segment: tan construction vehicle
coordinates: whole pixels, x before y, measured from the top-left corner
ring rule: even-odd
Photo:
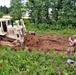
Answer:
[[[15,21],[14,25],[13,22],[10,21],[10,19],[2,18],[0,18],[0,39],[7,41],[9,41],[15,43],[16,41],[19,42],[23,43],[24,42],[24,38],[26,29],[24,23],[22,19],[20,20]]]

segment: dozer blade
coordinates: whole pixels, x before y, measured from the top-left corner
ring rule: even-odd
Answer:
[[[12,39],[5,36],[1,36],[0,34],[0,39],[4,41],[12,42],[16,39]]]

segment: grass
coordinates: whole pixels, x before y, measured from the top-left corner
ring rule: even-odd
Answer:
[[[68,57],[68,56],[62,53],[56,54],[52,51],[50,50],[49,52],[45,53],[41,51],[34,51],[34,50],[31,52],[28,51],[28,49],[22,50],[24,51],[20,50],[14,51],[9,48],[10,47],[4,46],[1,48],[0,49],[0,75],[76,75],[76,66],[72,64],[71,66],[71,64],[67,64],[66,61]],[[75,61],[76,61],[76,55],[74,55],[70,58]]]
[[[25,20],[24,22],[25,22],[27,32],[31,31],[35,31],[37,35],[38,34],[45,34],[52,35],[50,34],[59,35],[64,35],[71,36],[76,34],[76,28],[72,28],[72,26],[70,25],[67,26],[62,28],[60,25],[55,25],[57,26],[53,25],[50,25],[43,23],[45,24],[40,24],[38,25],[40,29],[37,28],[37,25],[33,24],[35,23],[30,23],[29,20]],[[50,26],[48,29],[46,28],[49,26]]]
[[[49,29],[44,30],[42,29],[38,29],[35,27],[27,26],[26,29],[27,27],[27,32],[31,31],[35,31],[37,35],[38,34],[45,34],[52,35],[50,34],[59,35],[64,35],[71,36],[76,34],[76,29],[72,28],[73,29],[66,28],[62,30],[63,29],[59,30],[55,30]]]

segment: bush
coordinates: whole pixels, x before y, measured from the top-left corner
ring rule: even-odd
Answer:
[[[49,24],[43,23],[41,24],[40,25],[39,23],[38,28],[42,30],[43,29],[44,30],[49,29]]]
[[[3,12],[0,12],[0,18],[2,18],[4,14]]]
[[[14,51],[9,48],[10,47],[4,46],[1,48],[0,49],[0,75],[75,75],[76,73],[76,67],[73,65],[68,65],[66,62],[67,57],[68,59],[67,55],[66,55],[62,53],[56,54],[52,51],[51,50],[45,54],[45,53],[41,51],[37,51],[33,50],[32,52],[29,52],[28,49],[23,50],[25,51],[20,50]],[[76,55],[72,55],[74,56],[71,56],[71,59],[75,60],[76,62],[75,58],[76,60]]]

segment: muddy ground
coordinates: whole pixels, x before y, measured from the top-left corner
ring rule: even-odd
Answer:
[[[52,35],[36,35],[26,34],[24,38],[24,44],[21,48],[23,49],[27,47],[30,51],[33,50],[39,50],[40,51],[41,50],[45,52],[50,51],[48,50],[53,49],[57,52],[66,52],[66,51],[69,46],[68,41],[69,43],[68,38],[70,37],[66,36],[62,36]],[[21,47],[18,46],[13,45],[15,46],[13,46],[10,44],[12,48],[16,50],[16,49]],[[0,43],[1,45],[1,41]],[[7,42],[7,44],[8,44],[8,43]]]
[[[27,47],[30,51],[33,50],[39,50],[40,51],[41,50],[45,52],[50,51],[48,50],[53,49],[57,52],[66,52],[66,51],[69,46],[68,41],[69,43],[68,38],[70,37],[66,36],[62,36],[52,35],[36,35],[26,34],[26,36],[24,38],[24,46],[22,47],[23,49]],[[15,49],[19,47],[14,47],[14,49]]]

